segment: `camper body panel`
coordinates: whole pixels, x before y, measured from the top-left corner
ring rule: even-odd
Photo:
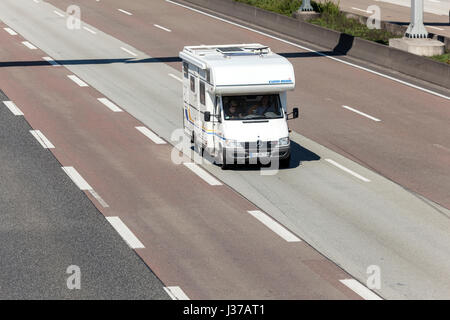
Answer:
[[[221,162],[225,153],[235,160],[286,158],[290,157],[289,131],[286,119],[287,103],[287,96],[286,91],[291,90],[295,87],[295,78],[292,66],[286,59],[270,52],[270,48],[265,54],[258,55],[251,54],[227,56],[213,51],[221,46],[202,46],[198,47],[187,47],[179,54],[183,61],[183,117],[185,132],[196,143],[197,147],[205,150]],[[273,110],[272,117],[265,119],[260,118],[252,120],[249,115],[241,119],[234,120],[228,115],[230,104],[235,100],[248,106],[253,100],[257,106],[265,99],[272,99],[279,109]],[[250,45],[233,45],[233,47],[247,47],[264,46],[252,44]],[[205,121],[205,112],[209,112],[211,121]]]

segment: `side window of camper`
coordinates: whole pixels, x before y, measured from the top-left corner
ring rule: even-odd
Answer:
[[[203,105],[205,105],[205,86],[204,82],[201,81],[200,84],[200,103]]]
[[[188,63],[184,62],[183,64],[183,68],[184,76],[187,80],[188,76]]]
[[[192,92],[195,93],[195,78],[192,76],[190,76],[190,87]]]

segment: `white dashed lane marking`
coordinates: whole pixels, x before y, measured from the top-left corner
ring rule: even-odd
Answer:
[[[115,112],[123,112],[123,110],[121,109],[116,105],[112,102],[105,98],[98,98],[97,100],[103,104],[112,111]]]
[[[9,34],[13,36],[17,35],[17,33],[13,30],[10,28],[4,28],[5,31],[9,33]]]
[[[74,167],[68,166],[62,167],[64,171],[77,186],[80,190],[86,191],[94,189],[87,183],[87,182],[78,172]]]
[[[10,101],[3,101],[3,104],[16,116],[23,116],[24,114],[15,104],[14,102]]]
[[[345,105],[342,106],[342,107],[353,112],[368,118],[374,121],[378,122],[382,121],[381,120],[365,113],[350,107]]]
[[[141,126],[137,127],[135,127],[135,128],[148,138],[157,144],[166,144],[166,142],[150,130],[148,128]]]
[[[67,77],[73,81],[81,87],[88,87],[88,84],[87,84],[79,78],[77,76],[73,75],[68,75]]]
[[[122,9],[119,9],[117,10],[127,15],[131,15],[130,16],[133,14],[129,12]]]
[[[173,31],[169,29],[164,27],[157,24],[154,24],[154,26],[167,32],[171,32]]]
[[[301,242],[301,239],[300,239],[287,229],[272,218],[266,214],[259,210],[255,210],[247,212],[250,214],[258,220],[275,233],[288,242]]]
[[[345,279],[339,281],[342,283],[360,296],[364,299],[367,300],[384,300],[366,287],[354,279]]]
[[[32,50],[36,50],[38,48],[32,44],[31,43],[27,41],[23,41],[22,44],[26,46],[28,48]]]
[[[47,61],[50,64],[56,67],[56,66],[60,66],[60,64],[59,64],[53,59],[49,57],[43,57],[43,60]]]
[[[182,163],[194,173],[201,178],[206,182],[211,185],[214,186],[222,185],[222,183],[196,164],[194,163]]]
[[[171,286],[169,287],[164,287],[164,289],[168,295],[169,295],[172,300],[190,300],[189,298],[183,291],[180,287],[176,286]]]
[[[56,147],[46,138],[46,137],[40,130],[30,130],[30,132],[35,138],[42,146],[43,148],[48,149],[52,149]]]
[[[142,244],[142,243],[122,221],[119,217],[105,217],[108,221],[124,240],[132,249],[141,249],[146,247]]]

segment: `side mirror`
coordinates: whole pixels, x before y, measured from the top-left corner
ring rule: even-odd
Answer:
[[[207,112],[204,112],[204,121],[206,122],[210,122],[211,116],[211,115],[209,111],[205,111]]]
[[[293,119],[298,118],[299,116],[299,110],[296,106],[294,109],[293,107],[293,113],[292,111],[293,115]]]

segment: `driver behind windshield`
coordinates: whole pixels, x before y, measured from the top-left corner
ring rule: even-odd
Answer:
[[[269,96],[263,96],[259,104],[257,105],[252,106],[249,110],[249,114],[259,115],[263,115],[267,112],[272,112],[277,113],[274,106],[272,99],[271,100]]]
[[[241,117],[242,117],[242,113],[241,115],[238,111],[238,105],[236,101],[232,100],[230,103],[230,105],[227,112],[226,113],[227,119],[237,119]]]
[[[282,117],[282,113],[278,95],[248,95],[246,96],[242,96],[224,97],[223,101],[225,120],[237,120],[260,119],[273,119]]]

